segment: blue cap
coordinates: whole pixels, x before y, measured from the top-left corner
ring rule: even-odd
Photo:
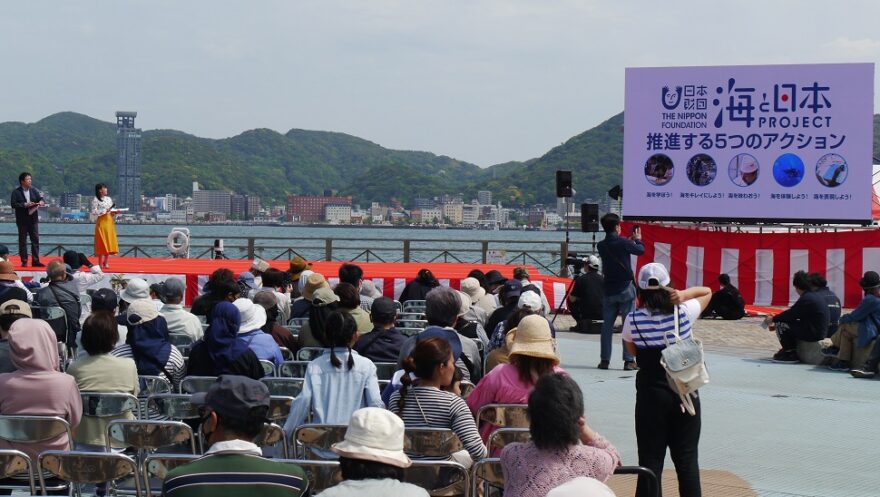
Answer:
[[[514,279],[510,279],[505,282],[502,289],[501,294],[505,297],[518,297],[522,292],[522,283],[518,280]]]
[[[245,271],[239,274],[238,281],[248,286],[249,288],[254,289],[256,288],[255,279],[254,275],[250,272]]]
[[[441,338],[446,340],[451,346],[454,360],[457,361],[462,353],[462,346],[460,338],[457,332],[454,330],[437,326],[428,326],[427,328],[417,335],[417,342],[430,338]]]

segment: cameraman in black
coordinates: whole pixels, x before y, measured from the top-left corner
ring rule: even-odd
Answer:
[[[601,321],[603,317],[602,304],[604,297],[604,277],[599,271],[600,260],[594,255],[590,255],[585,260],[586,273],[576,277],[568,299],[569,307],[577,324],[569,330],[584,333],[593,332],[591,328],[591,321]],[[601,328],[597,328],[595,332],[599,332]]]

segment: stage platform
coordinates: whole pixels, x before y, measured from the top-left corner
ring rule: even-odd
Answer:
[[[172,277],[181,278],[186,282],[187,292],[185,302],[187,306],[195,298],[211,273],[218,268],[225,267],[237,274],[249,270],[252,260],[226,260],[112,257],[109,269],[104,272],[109,276],[91,288],[110,287],[110,278],[121,274],[124,278],[141,277],[151,283],[160,282]],[[497,270],[510,279],[516,265],[445,263],[366,263],[356,262],[364,271],[364,279],[371,279],[383,295],[398,298],[406,284],[414,279],[420,269],[428,268],[442,284],[457,289],[461,282],[473,268],[484,271]],[[555,308],[561,307],[570,280],[549,275],[541,275],[534,266],[526,266],[530,274],[530,280],[546,294],[549,303]],[[333,286],[338,281],[338,271],[343,262],[312,261],[312,270],[323,274]],[[45,269],[16,266],[16,271],[24,280],[37,279],[45,277]],[[288,270],[289,261],[273,260],[266,262],[272,267],[282,270]],[[40,260],[47,264],[58,257],[44,257]],[[17,257],[12,257],[13,264]]]

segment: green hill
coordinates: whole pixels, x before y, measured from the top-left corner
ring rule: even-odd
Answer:
[[[448,193],[463,193],[468,200],[479,190],[489,190],[504,204],[555,203],[555,170],[571,169],[577,203],[587,198],[602,199],[609,188],[621,183],[623,113],[618,115],[570,139],[540,157],[521,162],[509,162],[482,169],[476,165],[427,152],[392,150],[363,139],[341,133],[293,129],[284,134],[267,129],[254,129],[226,139],[204,139],[177,130],[151,130],[143,133],[143,190],[146,195],[170,193],[188,196],[193,180],[210,189],[224,189],[263,197],[268,201],[280,202],[288,194],[318,194],[329,188],[351,196],[362,205],[395,197],[407,205],[414,194],[433,196]],[[33,171],[37,185],[55,194],[67,191],[90,194],[96,181],[115,185],[116,151],[115,124],[66,111],[29,124],[16,122],[0,123],[0,183],[15,186],[20,170]],[[875,116],[874,138],[875,157],[880,155],[880,115]]]

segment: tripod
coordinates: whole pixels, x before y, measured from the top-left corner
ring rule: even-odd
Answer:
[[[562,310],[561,305],[566,303],[575,283],[576,279],[581,276],[581,271],[577,266],[573,266],[573,270],[571,282],[568,285],[560,306],[557,308],[553,318],[550,322],[551,325],[553,325],[561,310]]]

